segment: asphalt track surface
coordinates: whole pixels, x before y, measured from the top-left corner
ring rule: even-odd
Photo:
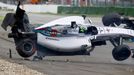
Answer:
[[[111,54],[113,47],[108,41],[108,45],[99,47],[96,47],[92,53],[91,52],[91,56],[52,56],[46,57],[41,61],[32,61],[32,58],[34,57],[29,58],[29,60],[25,60],[19,56],[15,50],[15,47],[12,39],[8,39],[7,36],[7,32],[5,32],[0,26],[0,57],[3,59],[7,60],[11,62],[25,65],[30,68],[36,70],[45,74],[52,75],[134,75],[134,59],[130,58],[124,61],[116,61],[112,58],[112,54]],[[39,14],[31,14],[29,13],[30,22],[33,24],[42,24],[47,22],[64,16],[57,15]],[[91,17],[91,20],[94,22],[92,23],[100,26],[102,26],[101,19],[100,17]],[[13,50],[12,51],[12,59],[9,59],[9,49]],[[134,47],[134,43],[130,43],[128,44],[132,46],[130,47]],[[0,15],[4,15],[5,13],[6,12],[1,12]]]

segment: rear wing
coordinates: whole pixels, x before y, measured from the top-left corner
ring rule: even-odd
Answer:
[[[5,30],[7,30],[7,27],[10,26],[12,27],[15,23],[16,21],[14,16],[16,15],[13,13],[7,13],[1,25],[1,27]]]
[[[1,26],[4,30],[7,30],[7,27],[10,26],[11,28],[16,28],[17,31],[18,29],[22,31],[23,32],[31,32],[33,27],[34,26],[30,25],[28,15],[24,12],[26,11],[22,9],[18,6],[20,6],[20,1],[19,4],[17,6],[16,13],[7,13],[5,17]],[[13,30],[14,30],[15,29],[13,29]]]

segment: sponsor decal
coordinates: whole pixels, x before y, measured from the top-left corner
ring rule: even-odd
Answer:
[[[56,37],[58,32],[57,30],[52,29],[50,33],[51,37]]]
[[[107,32],[110,32],[110,29],[106,29]]]
[[[46,37],[47,40],[52,40],[59,41],[59,39],[50,37]]]
[[[52,27],[47,27],[45,28],[41,28],[35,31],[42,34],[46,36],[53,37],[58,37],[63,36],[55,29],[50,28]]]

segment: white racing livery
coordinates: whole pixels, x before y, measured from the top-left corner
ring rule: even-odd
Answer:
[[[71,16],[63,18],[58,19],[45,24],[36,28],[33,28],[29,23],[28,17],[24,10],[20,9],[19,6],[20,5],[19,3],[16,12],[17,13],[8,13],[5,18],[1,26],[6,30],[7,26],[9,26],[10,25],[12,29],[11,28],[12,33],[8,33],[10,34],[8,35],[10,38],[14,38],[16,49],[19,55],[25,58],[32,56],[37,50],[37,56],[35,56],[35,58],[42,59],[42,57],[49,55],[90,55],[90,53],[95,47],[96,46],[106,45],[106,41],[110,41],[114,47],[112,53],[114,59],[118,61],[122,61],[128,58],[133,52],[128,46],[123,44],[123,39],[133,38],[134,36],[134,30],[130,29],[121,28],[111,27],[99,27],[92,25],[92,23],[90,19],[83,15],[84,16]]]

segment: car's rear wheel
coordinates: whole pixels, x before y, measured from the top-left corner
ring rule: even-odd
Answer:
[[[36,51],[36,45],[33,41],[29,39],[24,39],[26,40],[21,41],[17,47],[16,48],[17,51],[19,55],[25,58],[27,58],[33,55]]]

